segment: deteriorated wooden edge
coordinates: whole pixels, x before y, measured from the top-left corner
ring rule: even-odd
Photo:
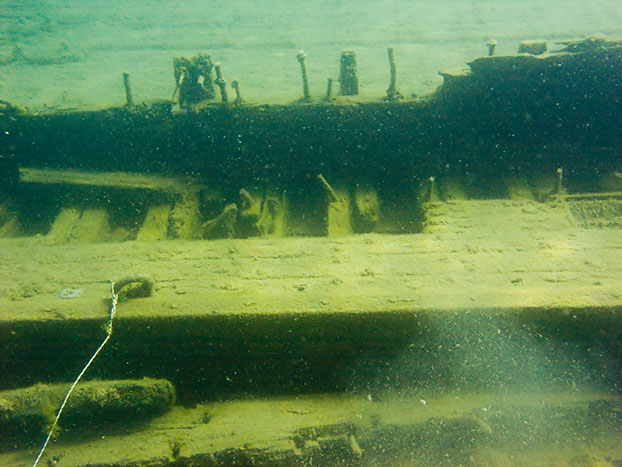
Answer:
[[[36,239],[1,239],[0,247],[0,322],[76,319],[106,320],[110,303],[110,280],[118,280],[127,275],[150,275],[155,283],[153,296],[120,303],[118,317],[175,317],[212,314],[344,313],[485,308],[516,309],[547,307],[563,308],[622,307],[622,237],[618,230],[571,228],[552,232],[506,232],[495,235],[443,233],[396,236],[374,234],[333,238],[294,238],[255,240],[167,241],[153,243],[127,242],[120,244],[63,245],[49,246]],[[61,298],[61,291],[66,288],[82,289],[82,295],[72,299]]]
[[[136,174],[124,172],[89,172],[67,169],[53,169],[19,168],[20,181],[26,183],[55,184],[63,184],[99,187],[108,187],[118,189],[135,189],[157,191],[171,193],[188,193],[202,191],[205,187],[196,181],[189,178],[156,176],[157,175]]]
[[[144,424],[141,430],[119,433],[104,433],[98,437],[78,441],[62,434],[57,442],[49,446],[46,458],[60,458],[65,466],[217,465],[258,464],[281,465],[333,465],[341,462],[401,460],[400,464],[437,465],[469,455],[475,464],[506,465],[502,462],[491,462],[490,452],[513,458],[520,465],[533,465],[547,456],[556,462],[581,456],[610,456],[621,459],[620,426],[615,414],[622,408],[622,401],[618,395],[594,393],[536,393],[509,394],[451,394],[429,398],[424,394],[345,395],[341,394],[296,396],[287,398],[240,400],[200,404],[193,408],[174,407],[171,411]],[[32,461],[35,450],[0,453],[1,465],[22,465]]]
[[[622,307],[622,236],[619,229],[581,228],[566,203],[539,203],[531,201],[493,200],[437,203],[427,208],[425,233],[409,235],[366,234],[329,238],[241,239],[202,241],[127,242],[112,244],[85,244],[48,245],[44,238],[0,239],[0,322],[75,319],[107,319],[110,302],[110,280],[116,281],[128,276],[149,276],[155,282],[153,296],[120,303],[118,318],[258,314],[357,313],[430,310]],[[71,299],[60,298],[62,289],[82,289],[81,296]]]

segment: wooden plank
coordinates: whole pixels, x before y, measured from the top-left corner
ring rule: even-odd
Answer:
[[[67,169],[54,169],[20,168],[20,181],[24,183],[53,184],[60,184],[115,188],[116,189],[133,189],[157,191],[171,193],[182,193],[197,192],[206,188],[194,179],[181,177],[167,177],[155,175],[121,172],[90,172]]]
[[[552,198],[557,199],[564,199],[568,200],[573,199],[601,199],[622,198],[622,191],[614,191],[612,192],[595,192],[567,194],[557,195],[553,195]]]
[[[215,314],[344,313],[489,308],[514,309],[550,307],[622,307],[622,238],[618,229],[586,229],[576,223],[566,205],[501,200],[476,202],[456,201],[432,207],[427,218],[443,228],[429,228],[427,233],[407,235],[368,234],[329,238],[234,239],[203,241],[130,242],[90,245],[73,244],[49,246],[43,238],[0,239],[0,302],[0,321],[50,319],[55,309],[65,318],[100,318],[106,315],[110,281],[129,276],[150,276],[157,284],[153,297],[123,303],[124,316],[164,317]],[[59,295],[64,288],[83,289],[81,297],[67,301]]]
[[[107,311],[110,279],[117,280],[129,275],[147,275],[154,279],[157,288],[153,297],[123,303],[123,316],[175,316],[211,313],[235,314],[296,313],[338,313],[440,309],[621,306],[622,240],[618,230],[568,229],[548,232],[517,231],[503,235],[460,234],[367,235],[332,238],[300,238],[198,241],[128,242],[116,244],[73,244],[50,246],[42,239],[0,239],[0,321],[52,319],[56,310],[65,318],[103,318]],[[84,292],[81,297],[71,300],[61,299],[60,292],[66,288],[81,288]]]
[[[428,398],[428,394],[383,394],[381,398],[366,394],[298,395],[294,397],[246,399],[200,404],[193,408],[175,407],[169,413],[137,426],[123,419],[125,430],[117,431],[113,425],[81,439],[70,431],[59,435],[59,439],[49,445],[44,459],[61,459],[64,466],[108,465],[123,466],[162,465],[348,465],[362,461],[364,465],[424,465],[463,464],[465,459],[476,465],[507,465],[507,459],[512,459],[511,465],[573,464],[577,458],[622,458],[619,436],[620,423],[615,418],[622,405],[619,395],[578,392],[570,393],[496,393],[471,394],[454,393]],[[36,452],[34,448],[0,454],[1,465],[30,465]]]

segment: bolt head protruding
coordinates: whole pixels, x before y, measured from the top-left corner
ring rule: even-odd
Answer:
[[[488,55],[490,56],[494,55],[495,50],[496,46],[499,43],[493,38],[492,38],[488,40],[486,44],[488,47]]]

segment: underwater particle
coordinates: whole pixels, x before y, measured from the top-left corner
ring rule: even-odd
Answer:
[[[80,297],[84,291],[80,288],[66,288],[62,290],[61,291],[59,295],[61,299],[72,299]]]

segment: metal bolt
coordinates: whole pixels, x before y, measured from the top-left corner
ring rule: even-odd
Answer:
[[[396,83],[397,79],[395,58],[394,57],[394,49],[390,47],[387,50],[390,67],[390,84],[387,90],[387,100],[396,100],[403,97],[397,88]]]
[[[488,56],[492,56],[494,55],[496,46],[498,43],[495,39],[491,38],[491,39],[487,41],[486,45],[488,46]]]
[[[128,106],[132,106],[133,104],[133,99],[132,92],[130,84],[129,77],[130,76],[129,72],[123,72],[122,77],[123,75],[123,80],[125,91],[126,101],[126,105]]]
[[[338,201],[338,197],[335,191],[323,176],[322,174],[318,174],[317,177],[324,189],[330,201],[330,202],[334,202]]]
[[[424,202],[431,202],[436,201],[435,190],[435,177],[431,175],[428,179],[429,184],[428,187],[427,193],[426,193],[424,198]]]
[[[333,100],[332,93],[333,80],[332,78],[328,78],[327,81],[327,89],[326,93],[325,100],[329,102]]]
[[[243,100],[241,96],[241,94],[239,86],[239,82],[237,79],[233,79],[231,83],[231,87],[235,90],[236,96],[235,102],[236,104],[240,104]]]
[[[300,64],[303,84],[303,99],[308,102],[311,98],[309,90],[308,76],[306,62],[306,54],[302,50],[297,53],[297,59]]]
[[[226,82],[222,77],[221,64],[219,63],[214,64],[215,68],[217,79],[216,77],[215,84],[219,86],[221,97],[222,102],[225,103],[229,100],[228,99],[226,88]]]

